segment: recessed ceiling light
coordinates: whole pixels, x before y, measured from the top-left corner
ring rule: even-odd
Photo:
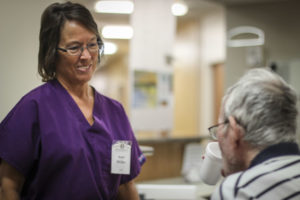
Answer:
[[[188,9],[187,5],[183,2],[181,1],[177,1],[179,2],[174,2],[176,3],[172,4],[171,11],[172,9],[172,14],[176,16],[182,16],[186,14],[188,10]]]
[[[95,5],[95,11],[99,13],[107,13],[124,14],[131,14],[134,10],[134,5],[132,1],[98,1]]]

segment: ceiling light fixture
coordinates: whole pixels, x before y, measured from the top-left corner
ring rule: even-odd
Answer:
[[[119,25],[121,26],[113,25],[106,25],[108,26],[104,26],[102,30],[102,35],[104,38],[113,39],[131,39],[133,36],[133,30],[131,26]]]
[[[176,1],[176,2],[172,4],[171,10],[173,15],[177,16],[181,16],[185,15],[188,11],[188,6],[182,1]]]
[[[134,5],[132,1],[98,1],[95,5],[95,11],[99,13],[106,13],[123,14],[131,14],[134,10]]]

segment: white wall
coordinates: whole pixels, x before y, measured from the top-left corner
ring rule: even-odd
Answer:
[[[0,3],[0,59],[1,63],[0,68],[0,122],[6,116],[9,111],[18,101],[23,95],[41,83],[41,79],[38,75],[37,69],[38,49],[40,18],[43,11],[51,2],[58,2],[51,0],[42,0],[44,1],[36,0],[1,0]]]
[[[170,65],[166,60],[166,56],[171,56],[175,37],[176,25],[176,19],[171,12],[167,12],[173,3],[173,0],[139,0],[135,2],[135,10],[130,18],[130,23],[134,30],[134,35],[130,42],[129,65],[132,91],[134,90],[134,70],[150,71],[158,74],[157,77],[161,73],[167,73],[172,75],[172,69]],[[151,131],[158,132],[167,130],[170,131],[173,129],[173,107],[170,101],[167,106],[154,105],[156,107],[146,107],[140,108],[132,106],[131,108],[130,119],[132,126],[135,131]],[[157,94],[159,99],[159,88],[161,82],[157,81]],[[132,92],[130,102],[134,102],[134,93]]]
[[[287,61],[300,57],[300,36],[300,28],[299,24],[300,12],[299,13],[300,5],[300,1],[296,0],[288,0],[284,1],[267,3],[258,3],[251,5],[244,5],[244,4],[233,6],[229,6],[226,8],[227,24],[227,30],[239,26],[254,26],[262,29],[265,33],[265,43],[263,46],[264,65],[268,65],[274,61]],[[246,63],[246,55],[247,47],[240,47],[238,48],[227,48],[227,55],[225,77],[225,84],[227,88],[231,85],[249,68]]]
[[[199,120],[200,127],[199,133],[203,134],[207,134],[207,128],[213,124],[214,117],[214,109],[220,109],[218,108],[214,108],[213,93],[213,88],[214,83],[211,81],[213,80],[212,67],[213,64],[222,63],[225,61],[226,52],[225,43],[226,40],[225,31],[226,26],[225,21],[225,10],[223,6],[216,4],[214,10],[210,12],[202,19],[200,27],[201,33],[200,46],[201,52],[199,62],[200,60],[200,72],[199,76],[201,81],[200,86],[201,84],[200,92],[201,104],[199,108],[200,117]]]

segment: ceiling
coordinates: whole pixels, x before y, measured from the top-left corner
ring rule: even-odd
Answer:
[[[178,17],[178,20],[199,17],[203,14],[210,11],[211,9],[215,8],[215,4],[230,5],[246,5],[248,4],[267,3],[283,1],[289,1],[287,0],[184,0],[184,2],[188,5],[189,9],[188,13],[184,16]],[[84,5],[91,10],[100,27],[101,27],[106,24],[129,24],[130,17],[129,15],[119,14],[101,14],[93,12],[94,8],[94,5],[97,0],[74,0],[74,2],[76,2],[80,3]]]
[[[188,6],[189,7],[189,11],[186,16],[179,17],[182,18],[188,18],[197,16],[201,15],[201,13],[205,12],[209,12],[209,10],[213,8],[213,4],[234,5],[247,4],[266,3],[282,1],[289,1],[287,0],[184,0]],[[100,24],[113,23],[129,23],[129,15],[105,14],[93,13],[96,18]],[[92,11],[95,9],[93,9],[95,2],[98,0],[74,0],[74,2],[76,2],[80,3],[84,5]]]
[[[215,8],[216,4],[220,4],[225,6],[230,5],[244,5],[262,3],[272,3],[280,1],[289,1],[287,0],[183,0],[188,5],[189,9],[188,13],[184,16],[178,17],[176,21],[184,20],[188,20],[192,18],[200,18],[204,14],[210,11]],[[130,23],[130,16],[125,14],[101,14],[94,12],[94,5],[97,0],[72,0],[75,2],[85,5],[92,13],[100,28],[107,24],[115,24],[122,25]],[[123,54],[128,52],[129,40],[113,40],[119,47],[117,54],[113,55],[114,59],[106,59],[110,62],[123,55]],[[105,40],[108,41],[110,40]],[[105,63],[108,64],[110,63]]]

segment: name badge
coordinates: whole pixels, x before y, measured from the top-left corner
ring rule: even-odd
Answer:
[[[112,145],[111,164],[111,173],[114,174],[130,174],[131,153],[131,148],[132,142],[130,141],[114,141]]]

